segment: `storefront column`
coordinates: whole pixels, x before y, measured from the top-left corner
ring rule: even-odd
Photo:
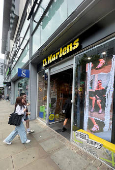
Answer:
[[[47,93],[47,112],[46,123],[48,126],[49,122],[49,111],[50,107],[49,109],[50,97],[50,70],[48,68],[48,80]]]
[[[30,104],[30,113],[31,111],[30,119],[32,120],[36,118],[36,111],[37,97],[37,66],[32,64],[31,62],[29,65],[30,75],[29,82],[28,93],[28,97]]]
[[[72,102],[71,100],[72,105],[71,116],[71,128],[70,141],[72,141],[73,125],[73,120],[74,110],[75,96],[74,98],[75,92],[75,56],[74,58],[73,62],[74,60],[73,67],[73,76],[72,89]]]
[[[11,82],[11,99],[10,103],[13,105],[15,103],[14,98],[15,100],[15,83],[13,82]]]
[[[30,118],[31,120],[36,119],[36,115],[37,99],[37,66],[36,64],[32,64],[30,61],[29,66],[30,76],[29,80],[28,91],[28,99],[30,103],[29,111],[31,112]],[[31,17],[30,19],[30,34],[29,49],[29,59],[31,62],[32,52],[32,44],[33,46],[32,41],[32,36],[31,36],[33,29],[33,22]]]
[[[4,88],[4,98],[6,99],[8,88],[7,90],[7,86],[5,87]]]

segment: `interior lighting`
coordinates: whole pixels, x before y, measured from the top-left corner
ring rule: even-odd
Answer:
[[[106,52],[102,52],[102,55],[106,55]]]

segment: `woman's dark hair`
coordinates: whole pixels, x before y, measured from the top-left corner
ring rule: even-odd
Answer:
[[[22,102],[23,97],[17,97],[16,99],[15,108],[16,110],[17,105],[22,106],[20,107],[24,107],[24,106]]]
[[[22,96],[27,94],[25,93],[21,93],[20,96],[21,97]]]

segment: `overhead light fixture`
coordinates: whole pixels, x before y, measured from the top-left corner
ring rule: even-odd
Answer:
[[[106,55],[106,52],[102,52],[102,55]]]
[[[88,60],[92,59],[90,58],[92,57],[88,57]]]

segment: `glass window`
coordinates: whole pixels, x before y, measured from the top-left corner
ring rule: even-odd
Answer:
[[[80,4],[84,1],[82,0],[71,0],[73,1],[69,0],[68,1],[68,17]]]
[[[30,22],[31,21],[26,19],[28,18],[26,18],[21,31],[20,36],[21,40],[22,40],[26,32]],[[21,42],[20,41],[20,43],[21,43]]]
[[[18,80],[15,84],[15,99],[20,96],[21,93],[26,93],[26,97],[27,95],[26,99],[28,100],[28,83],[29,79],[28,78],[24,78],[20,80]]]
[[[50,1],[51,0],[43,0],[42,3],[41,3],[39,8],[36,14],[34,19],[36,22],[33,22],[33,31],[34,29],[37,24],[36,21],[37,22],[38,22],[42,15],[48,5]]]
[[[98,48],[95,48],[83,54],[76,57],[76,61],[75,92],[74,117],[73,128],[73,130],[82,129],[91,133],[110,142],[111,142],[112,123],[113,111],[113,103],[114,81],[114,72],[115,60],[115,56],[109,54],[108,52],[109,50],[103,51],[105,52],[98,53]]]
[[[35,16],[33,23],[33,30],[34,30],[37,24],[38,21],[39,23],[39,20],[41,17],[43,13],[43,10],[40,6]]]
[[[67,17],[67,1],[62,0],[58,0],[58,1],[56,0],[56,1],[52,3],[52,5],[51,5],[49,10],[44,18],[42,22],[41,31],[41,45],[44,44],[47,40],[54,32],[64,21]]]
[[[23,49],[25,46],[27,42],[30,37],[30,29],[29,29],[21,45],[21,49]]]
[[[33,38],[32,41],[33,41],[32,46],[32,54],[34,54],[40,47],[40,26],[39,26],[34,34],[32,38]]]
[[[18,72],[18,68],[22,68],[25,64],[25,62],[26,64],[29,59],[29,43],[25,48],[18,61],[12,71],[11,77],[13,78],[17,73]]]
[[[38,115],[41,119],[42,117],[42,120],[46,121],[46,117],[47,103],[47,82],[48,78],[47,73],[44,73],[44,70],[42,73],[41,71],[38,75],[38,86],[39,84],[38,89]]]

